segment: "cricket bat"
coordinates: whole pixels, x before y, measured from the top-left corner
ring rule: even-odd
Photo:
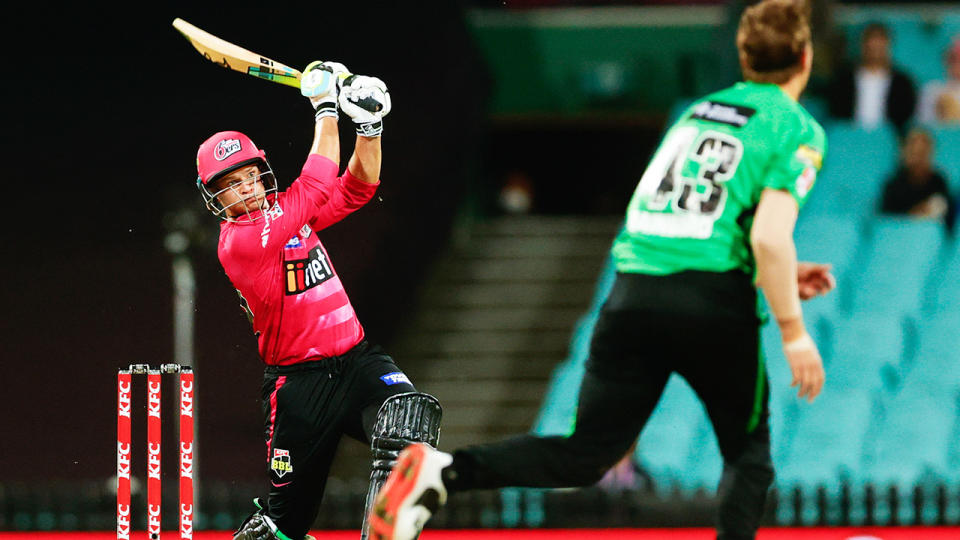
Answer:
[[[251,75],[263,79],[294,87],[300,89],[301,72],[288,66],[242,48],[206,32],[180,18],[175,18],[172,24],[193,46],[202,55],[208,60],[223,67]],[[359,107],[371,112],[379,112],[384,105],[372,97],[365,97],[356,102]],[[351,74],[344,73],[339,75],[343,79],[349,78]]]
[[[208,60],[223,67],[251,75],[263,79],[298,88],[300,87],[301,72],[283,64],[245,49],[212,35],[180,18],[175,18],[172,24],[192,45],[196,50]]]

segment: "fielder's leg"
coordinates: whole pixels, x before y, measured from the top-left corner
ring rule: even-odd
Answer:
[[[768,388],[765,365],[759,353],[758,327],[756,322],[713,324],[719,331],[701,337],[716,347],[715,355],[699,362],[692,362],[682,373],[704,402],[713,426],[724,462],[723,472],[718,489],[717,540],[754,540],[763,515],[768,491],[774,477],[768,422]]]
[[[376,497],[391,471],[401,451],[412,443],[425,443],[432,448],[437,446],[442,410],[437,399],[427,394],[418,392],[408,392],[394,395],[386,399],[380,407],[371,434],[371,446],[373,457],[371,476],[366,501],[363,526],[361,532],[363,540],[370,534],[369,516]]]

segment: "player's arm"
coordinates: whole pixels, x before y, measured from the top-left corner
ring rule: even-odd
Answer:
[[[751,244],[757,265],[757,285],[761,288],[780,329],[783,345],[793,376],[792,386],[800,385],[799,396],[812,400],[820,393],[824,380],[824,373],[820,356],[815,344],[807,332],[803,322],[798,281],[798,265],[793,233],[798,213],[798,204],[788,191],[768,188],[763,190],[756,213],[751,233]]]
[[[366,183],[378,184],[381,166],[381,136],[383,128],[383,119],[392,109],[390,95],[384,82],[377,77],[357,76],[350,76],[343,81],[339,101],[341,110],[351,118],[356,129],[357,137],[354,152],[348,163],[347,170],[352,176]]]
[[[352,75],[347,77],[338,75],[338,103],[342,113],[349,116],[356,128],[357,138],[354,152],[343,175],[323,182],[321,192],[314,199],[315,205],[308,219],[309,226],[317,232],[339,221],[368,202],[372,197],[379,183],[381,160],[381,148],[380,137],[383,126],[383,118],[392,108],[385,84],[378,78]],[[334,144],[333,137],[326,138],[328,118],[319,118],[322,108],[317,106],[318,122],[314,145],[315,153],[332,152],[339,153],[339,140]],[[339,64],[334,64],[335,72],[346,73],[346,68]],[[310,174],[309,166],[304,167],[304,177]],[[324,106],[329,110],[335,111],[334,104]]]
[[[339,93],[340,79],[341,74],[347,72],[346,67],[341,63],[314,61],[306,67],[301,82],[301,94],[308,98],[315,111],[315,124],[314,137],[309,154],[324,156],[338,166],[340,161],[340,149],[337,102]]]

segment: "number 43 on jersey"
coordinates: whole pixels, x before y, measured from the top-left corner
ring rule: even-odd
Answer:
[[[704,131],[692,126],[683,126],[672,130],[659,149],[642,177],[628,211],[626,228],[629,232],[669,237],[707,239],[712,235],[715,221],[722,215],[727,200],[727,190],[724,183],[734,175],[743,155],[743,144],[739,139],[728,134],[710,130]]]

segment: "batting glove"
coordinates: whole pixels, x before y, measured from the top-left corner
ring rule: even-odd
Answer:
[[[382,120],[391,110],[391,102],[389,93],[384,82],[378,78],[365,76],[352,75],[344,79],[338,99],[341,110],[351,118],[355,125],[357,134],[369,137],[376,137],[381,135],[383,126]]]
[[[301,78],[301,94],[309,99],[315,111],[315,120],[318,121],[324,117],[338,118],[337,105],[337,99],[341,82],[349,73],[344,65],[336,62],[313,61],[306,67]]]

